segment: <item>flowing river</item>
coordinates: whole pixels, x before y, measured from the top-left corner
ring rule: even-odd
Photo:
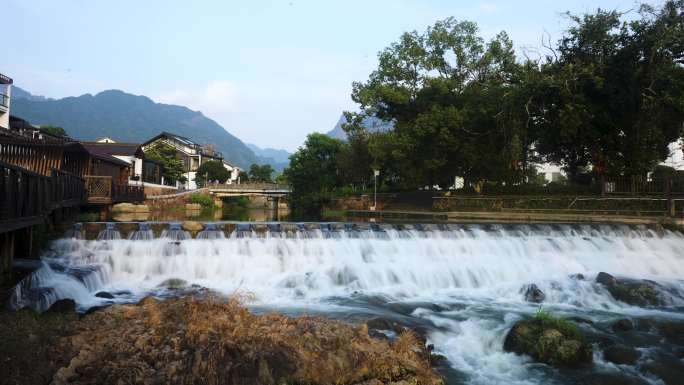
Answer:
[[[118,239],[115,233],[95,241],[67,238],[56,241],[43,259],[43,266],[17,287],[12,301],[15,307],[31,306],[42,311],[58,298],[74,298],[81,310],[111,302],[133,302],[151,293],[161,297],[173,295],[173,290],[159,285],[172,278],[225,293],[247,292],[254,294],[253,311],[276,311],[288,314],[320,314],[356,323],[377,317],[421,330],[437,352],[448,358],[441,370],[450,384],[572,384],[581,373],[570,370],[557,370],[503,350],[503,340],[514,322],[537,311],[540,304],[526,302],[523,287],[535,283],[544,294],[543,309],[553,314],[574,319],[595,344],[593,371],[629,374],[656,385],[661,382],[637,370],[640,363],[663,354],[681,354],[681,348],[667,343],[651,328],[638,326],[648,322],[684,321],[684,238],[681,233],[615,225],[463,225],[390,226],[361,231],[348,226],[335,229],[312,230],[301,227],[297,232],[268,231],[262,234],[244,229],[225,236],[219,231],[190,240],[180,229],[155,239],[149,232],[131,236],[136,240]],[[615,300],[594,278],[601,271],[620,277],[656,280],[665,305],[654,308],[635,307]],[[637,347],[641,355],[636,365],[616,365],[603,360],[602,340],[614,340]],[[610,330],[612,323],[628,317],[638,325],[632,332],[618,335]],[[94,296],[101,290],[113,294],[113,300]]]

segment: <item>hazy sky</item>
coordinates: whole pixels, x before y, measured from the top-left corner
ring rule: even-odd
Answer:
[[[502,29],[508,31],[520,54],[523,47],[538,47],[545,30],[556,41],[568,22],[560,14],[568,10],[575,13],[594,10],[598,7],[626,11],[636,7],[634,0],[513,1],[367,0],[314,1],[292,0],[195,1],[147,0],[0,0],[0,11],[4,41],[0,57],[0,72],[14,78],[17,85],[33,93],[57,98],[92,93],[114,88],[148,96],[159,102],[179,104],[201,111],[244,141],[259,145],[293,150],[301,144],[307,134],[314,131],[325,132],[332,129],[343,110],[356,108],[350,98],[351,81],[366,79],[377,63],[376,53],[398,38],[403,31],[423,30],[437,20],[452,16],[478,22],[483,37],[489,38]]]

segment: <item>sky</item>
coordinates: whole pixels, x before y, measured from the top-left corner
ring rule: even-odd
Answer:
[[[14,78],[15,84],[34,94],[57,98],[114,89],[147,96],[160,103],[180,104],[202,112],[242,140],[259,146],[295,150],[310,132],[326,132],[332,129],[344,110],[357,110],[350,97],[352,81],[364,81],[377,65],[377,53],[396,40],[405,31],[423,31],[436,21],[452,16],[458,19],[474,21],[479,25],[482,37],[488,39],[504,29],[514,41],[518,55],[538,49],[545,34],[555,42],[569,23],[563,12],[582,13],[600,8],[627,11],[638,7],[634,0],[509,1],[405,0],[223,0],[0,0],[0,15],[6,40],[0,51],[0,72]]]

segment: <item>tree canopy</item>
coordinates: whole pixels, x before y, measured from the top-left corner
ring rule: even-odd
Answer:
[[[146,150],[145,155],[148,159],[152,160],[160,164],[162,168],[162,175],[165,179],[165,183],[172,185],[177,182],[184,183],[188,180],[184,175],[185,169],[182,160],[176,157],[176,150],[170,145],[162,143],[157,143],[157,144]]]
[[[274,170],[270,164],[259,165],[257,164],[251,164],[250,168],[248,173],[249,181],[256,182],[268,183],[272,182],[272,175],[274,172]]]
[[[219,183],[225,183],[231,176],[231,172],[227,170],[224,166],[222,161],[211,160],[201,164],[196,171],[195,183],[200,187],[204,186],[207,181],[211,182],[216,181]]]
[[[422,32],[407,32],[378,54],[378,66],[365,81],[353,83],[352,99],[360,106],[357,113],[345,113],[348,142],[335,142],[316,135],[309,136],[304,147],[291,157],[291,167],[284,173],[298,197],[308,196],[320,205],[322,194],[346,187],[363,189],[372,179],[372,169],[380,169],[383,185],[398,189],[450,187],[456,177],[463,177],[467,189],[482,184],[512,186],[541,182],[534,168],[543,162],[556,163],[568,174],[568,183],[579,184],[605,176],[644,176],[668,156],[668,145],[682,136],[684,121],[684,0],[667,0],[660,8],[644,5],[629,19],[619,12],[599,9],[592,13],[581,15],[565,14],[571,25],[556,43],[545,40],[544,49],[536,58],[516,56],[511,39],[502,31],[488,41],[481,38],[476,23],[449,18],[439,21]],[[393,130],[377,132],[368,131],[363,123],[369,116],[393,124]]]

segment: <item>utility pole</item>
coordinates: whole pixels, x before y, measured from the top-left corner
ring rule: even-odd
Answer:
[[[379,175],[380,171],[378,170],[374,170],[374,201],[373,210],[374,212],[377,208],[377,178]]]

